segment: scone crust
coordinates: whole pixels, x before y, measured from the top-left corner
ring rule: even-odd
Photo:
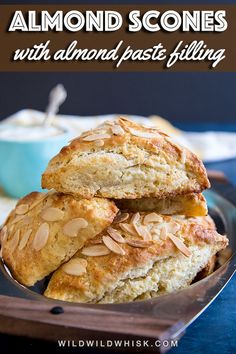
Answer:
[[[15,279],[24,285],[31,286],[37,281],[43,278],[59,267],[64,262],[68,260],[84,245],[86,241],[94,237],[111,224],[118,210],[112,201],[101,198],[94,198],[90,200],[82,199],[76,199],[69,195],[65,195],[55,192],[43,193],[33,192],[19,201],[15,209],[11,212],[4,225],[2,231],[4,234],[2,242],[2,254],[4,261],[10,270]],[[35,243],[36,235],[41,225],[44,224],[42,234],[37,236],[38,242]],[[78,220],[68,227],[69,231],[63,227],[73,220]],[[70,229],[73,225],[78,225],[72,236]],[[27,237],[29,231],[30,233],[29,237],[23,249],[24,242],[23,238]],[[48,218],[52,220],[55,213],[57,221],[49,221]],[[43,243],[43,248],[40,244],[40,238]],[[23,214],[24,208],[28,210]],[[43,237],[47,238],[43,241]]]
[[[45,293],[46,297],[68,301],[95,303],[132,301],[149,291],[151,285],[156,292],[159,280],[158,275],[158,268],[164,267],[164,276],[167,276],[173,272],[177,272],[175,281],[174,290],[189,285],[199,271],[206,266],[209,259],[218,251],[226,247],[228,243],[227,238],[218,234],[212,224],[207,230],[205,226],[208,222],[203,221],[203,227],[198,220],[197,224],[193,219],[184,218],[172,218],[168,216],[159,216],[160,222],[151,222],[146,225],[153,238],[149,241],[149,245],[143,248],[135,247],[128,244],[126,240],[141,241],[140,236],[126,233],[122,233],[126,243],[119,243],[126,255],[117,254],[111,251],[108,255],[100,256],[89,256],[84,254],[87,247],[95,245],[101,245],[104,235],[108,234],[106,230],[102,234],[97,236],[94,240],[88,241],[84,248],[76,253],[76,255],[72,258],[86,264],[86,270],[80,275],[67,274],[62,265],[52,276]],[[178,249],[169,236],[170,233],[179,239],[189,250],[191,254],[187,257],[189,262],[184,264],[186,256]],[[132,224],[132,218],[136,218],[131,213],[125,223]],[[183,264],[182,275],[176,270],[176,266]],[[120,232],[119,224],[114,222],[112,226]],[[167,289],[170,286],[170,281],[165,280]],[[141,220],[146,214],[148,213],[141,213]],[[167,231],[163,233],[163,226]],[[191,274],[191,269],[194,263],[194,267]],[[134,290],[138,283],[138,289]]]
[[[198,193],[210,186],[204,166],[198,157],[187,149],[179,146],[164,133],[157,129],[145,127],[121,117],[116,123],[107,122],[95,129],[83,134],[61,150],[59,154],[52,159],[42,177],[42,188],[54,188],[59,191],[89,198],[95,196],[119,199],[135,199],[145,197],[165,198],[188,193]],[[96,140],[88,141],[91,137]]]

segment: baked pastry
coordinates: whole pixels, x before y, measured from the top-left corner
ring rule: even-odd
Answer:
[[[120,210],[126,210],[134,212],[141,211],[154,211],[160,214],[169,215],[181,214],[187,216],[205,216],[208,212],[207,205],[206,201],[204,197],[201,193],[191,193],[184,195],[177,195],[176,197],[172,198],[159,199],[155,198],[126,199],[116,200],[115,201]]]
[[[86,198],[91,198],[95,196],[119,199],[134,199],[146,197],[154,197],[160,199],[169,197],[173,198],[179,194],[198,193],[210,186],[204,166],[198,157],[187,149],[176,144],[164,133],[157,129],[144,127],[134,122],[121,118],[116,122],[106,122],[97,128],[83,134],[61,150],[50,162],[42,177],[42,188],[54,188],[58,191]]]
[[[206,217],[198,218],[198,222],[194,222],[194,218],[174,218],[153,213],[138,213],[132,214],[124,213],[118,215],[111,226],[94,238],[86,243],[84,247],[75,254],[70,261],[62,265],[52,276],[44,295],[51,298],[74,302],[95,303],[120,303],[155,296],[161,293],[168,293],[188,286],[199,271],[205,267],[214,254],[227,246],[228,242],[227,238],[217,233],[213,226],[207,229],[206,225],[209,221],[203,221],[203,227],[199,220]]]
[[[31,286],[37,281],[43,278],[59,267],[63,263],[70,259],[85,243],[89,239],[94,237],[111,224],[118,210],[112,201],[101,198],[94,198],[90,200],[82,199],[74,199],[72,196],[59,193],[55,192],[43,193],[33,192],[19,201],[15,209],[11,212],[4,225],[1,232],[2,246],[2,254],[4,261],[10,270],[14,278],[24,285]]]

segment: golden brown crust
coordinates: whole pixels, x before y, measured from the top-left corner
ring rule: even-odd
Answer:
[[[2,241],[2,253],[4,261],[9,268],[16,280],[25,285],[32,285],[56,269],[64,262],[71,258],[84,244],[87,240],[94,237],[111,224],[118,210],[112,201],[100,198],[95,198],[91,200],[79,199],[75,199],[71,196],[55,192],[50,192],[47,194],[33,192],[19,201],[15,209],[11,212],[4,225],[5,234]]]
[[[226,247],[228,243],[227,238],[218,234],[213,228],[205,229],[205,221],[202,227],[199,222],[195,223],[193,218],[174,218],[167,216],[161,216],[154,213],[141,213],[141,217],[138,213],[128,215],[128,219],[121,223],[131,226],[130,232],[124,232],[124,228],[115,219],[112,225],[112,230],[121,234],[125,241],[117,242],[119,247],[115,249],[113,243],[109,243],[110,228],[102,233],[92,240],[87,242],[84,248],[77,252],[72,262],[83,262],[82,272],[77,275],[73,275],[63,266],[54,273],[45,292],[46,297],[69,301],[94,303],[101,302],[118,302],[131,301],[148,292],[161,290],[172,291],[191,283],[195,276],[207,263],[210,258],[218,251]],[[95,247],[95,255],[98,246],[103,247],[112,246],[110,253],[102,256],[91,256],[91,246]],[[69,268],[76,269],[69,261]]]
[[[188,193],[198,193],[210,186],[205,169],[199,158],[187,149],[175,144],[165,133],[153,128],[147,128],[121,117],[116,123],[108,122],[94,130],[85,133],[71,142],[68,146],[64,147],[58,155],[52,159],[42,177],[42,188],[54,188],[59,191],[89,198],[95,196],[119,199],[133,199],[145,197],[165,198]]]
[[[184,195],[177,196],[174,198],[168,198],[162,199],[152,198],[128,199],[114,200],[119,209],[124,210],[135,212],[140,211],[154,211],[160,214],[167,215],[173,215],[198,216],[206,216],[208,212],[207,208],[207,204],[204,196],[200,193],[192,193]]]

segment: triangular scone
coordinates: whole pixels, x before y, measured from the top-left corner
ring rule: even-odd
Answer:
[[[52,275],[45,293],[46,297],[74,302],[97,303],[115,303],[133,301],[148,293],[171,292],[188,286],[200,270],[204,268],[214,254],[227,246],[228,242],[227,238],[217,233],[212,222],[204,221],[205,217],[199,218],[197,222],[193,219],[164,216],[153,213],[138,213],[134,214],[122,214],[118,216],[110,227],[85,245],[70,261],[63,265]]]
[[[101,198],[94,198],[90,200],[84,199],[76,199],[69,195],[65,195],[55,192],[43,193],[33,192],[19,201],[16,207],[11,213],[5,223],[1,231],[2,257],[16,280],[25,285],[31,286],[37,281],[43,278],[59,267],[64,262],[70,259],[85,243],[89,239],[94,237],[111,224],[118,210],[113,202],[109,200]]]
[[[133,199],[145,197],[155,197],[161,199],[169,196],[173,197],[179,194],[198,192],[210,187],[205,168],[197,156],[185,148],[175,144],[167,135],[157,129],[145,127],[120,117],[117,122],[107,122],[95,129],[83,134],[61,150],[59,154],[52,159],[42,177],[42,188],[54,188],[59,191],[88,198],[95,196],[119,199]]]
[[[154,198],[127,199],[115,200],[115,201],[119,209],[133,212],[142,211],[154,211],[160,214],[169,215],[174,215],[178,214],[188,216],[205,216],[208,212],[207,205],[206,201],[204,197],[201,193],[191,193],[184,195],[178,195],[173,198],[160,199]]]

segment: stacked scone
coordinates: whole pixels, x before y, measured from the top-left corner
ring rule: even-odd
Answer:
[[[106,122],[94,130],[89,131],[75,139],[51,160],[42,178],[42,187],[51,190],[46,194],[34,192],[20,200],[7,219],[1,231],[2,249],[3,258],[15,279],[24,285],[31,286],[46,276],[51,275],[45,294],[47,297],[69,301],[93,303],[113,303],[145,299],[184,288],[189,285],[200,271],[212,264],[215,254],[226,247],[228,243],[227,238],[217,233],[213,222],[207,214],[206,201],[201,193],[209,184],[205,169],[198,157],[186,149],[177,145],[165,134],[157,129],[147,128],[120,117],[117,122]]]

